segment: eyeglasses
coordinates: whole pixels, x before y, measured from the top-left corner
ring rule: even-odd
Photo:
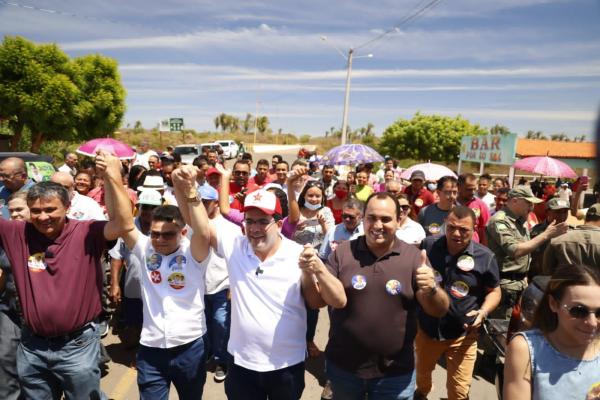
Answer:
[[[322,189],[323,187],[323,185],[318,181],[310,181],[306,183],[306,187],[317,187]]]
[[[357,219],[357,216],[356,216],[349,214],[344,213],[343,215],[342,213],[342,219],[346,219],[355,220]]]
[[[249,172],[245,171],[233,171],[233,174],[236,176],[248,176],[249,174]]]
[[[153,239],[157,239],[161,237],[165,240],[170,240],[174,238],[178,235],[178,231],[168,231],[164,232],[156,231],[151,231],[149,236]]]
[[[570,307],[566,304],[562,306],[568,311],[568,312],[571,317],[578,319],[586,319],[589,314],[595,314],[596,319],[600,320],[600,308],[593,310],[584,305],[575,305]]]
[[[156,205],[142,204],[140,208],[140,209],[145,210],[153,210],[157,207]]]
[[[275,222],[275,220],[273,219],[268,219],[264,218],[262,219],[255,220],[249,219],[245,219],[243,222],[245,227],[256,225],[258,227],[264,230],[266,230],[271,224]]]

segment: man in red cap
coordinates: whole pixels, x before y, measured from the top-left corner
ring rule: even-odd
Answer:
[[[315,309],[327,305],[338,308],[346,305],[346,296],[341,282],[330,274],[311,245],[303,247],[281,235],[282,217],[281,206],[275,194],[265,190],[257,190],[246,195],[244,202],[244,233],[228,232],[221,234],[211,224],[211,233],[205,237],[205,243],[210,243],[220,257],[224,257],[228,268],[231,293],[231,326],[228,350],[233,360],[229,367],[224,389],[229,400],[276,398],[299,399],[304,389],[304,361],[306,353],[306,303]],[[174,180],[189,182],[194,181],[187,175],[195,172],[184,166],[174,174]],[[185,203],[184,194],[178,191],[178,201]],[[207,217],[202,224],[210,224]],[[186,219],[187,210],[182,210]]]
[[[404,192],[407,196],[412,207],[412,212],[410,217],[416,220],[421,209],[429,205],[434,203],[434,198],[432,194],[424,185],[426,179],[423,171],[419,170],[412,171],[410,178],[411,184],[405,188]]]
[[[208,184],[217,190],[219,189],[221,174],[218,169],[214,167],[210,167],[206,172],[206,179]]]

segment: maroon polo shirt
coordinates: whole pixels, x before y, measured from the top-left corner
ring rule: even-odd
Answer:
[[[353,240],[340,243],[327,262],[328,270],[342,282],[347,298],[347,305],[342,309],[333,309],[330,316],[331,320],[329,340],[326,350],[327,359],[338,367],[356,375],[362,379],[367,379],[401,375],[411,372],[414,368],[414,352],[413,345],[416,332],[416,286],[415,279],[416,271],[420,264],[420,252],[416,246],[408,244],[396,238],[390,253],[378,258],[367,248],[365,236]]]
[[[97,317],[101,311],[102,271],[100,259],[106,246],[103,231],[106,221],[77,221],[68,219],[60,235],[54,240],[48,238],[36,230],[32,224],[19,221],[9,221],[0,219],[0,241],[10,261],[25,323],[34,333],[41,336],[50,337],[67,334],[76,330]]]
[[[418,193],[413,193],[412,183],[404,189],[404,193],[408,196],[409,204],[410,202],[412,208],[413,214],[415,218],[418,216],[421,209],[435,202],[435,200],[432,193],[424,187],[420,189]]]

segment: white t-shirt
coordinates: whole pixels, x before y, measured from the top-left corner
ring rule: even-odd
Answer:
[[[171,348],[188,343],[204,335],[207,329],[204,312],[204,306],[206,259],[201,263],[196,262],[192,256],[189,241],[182,239],[179,249],[170,255],[163,255],[154,251],[150,238],[138,232],[138,241],[131,252],[141,260],[141,280],[143,307],[143,322],[140,343],[145,346],[157,348]]]
[[[477,197],[485,203],[488,207],[491,210],[495,208],[495,196],[492,194],[488,192],[484,195],[486,196],[480,197],[479,195],[476,191],[475,194],[476,198]]]
[[[305,360],[306,346],[306,309],[301,290],[301,271],[298,266],[298,258],[304,247],[281,236],[281,245],[276,253],[262,262],[255,254],[246,237],[240,233],[233,233],[218,236],[218,251],[227,261],[232,299],[230,338],[228,344],[228,352],[233,355],[235,364],[254,371],[263,372],[277,370],[300,363]]]
[[[558,196],[561,200],[570,201],[570,198],[572,194],[572,190],[569,188],[563,188],[561,187],[558,191]]]
[[[150,156],[153,155],[158,157],[158,155],[155,151],[151,150],[146,151],[148,152],[142,153],[136,153],[134,158],[133,165],[142,165],[144,168],[149,169],[149,166],[148,161]]]
[[[209,257],[207,262],[206,281],[206,294],[214,294],[229,288],[229,277],[226,260],[222,257],[218,256],[211,247]],[[241,234],[241,230],[240,227],[227,220],[219,213],[215,218],[211,219],[211,222],[214,226],[218,236],[225,236],[232,234]]]
[[[399,227],[396,232],[396,236],[401,240],[407,243],[412,244],[420,244],[426,236],[426,234],[422,226],[418,223],[407,217],[405,222],[403,226]]]
[[[67,165],[68,164],[64,164],[59,167],[58,166],[58,171],[61,172],[69,173],[70,175],[75,176],[77,171],[76,168],[72,168]]]
[[[70,206],[67,213],[68,218],[76,220],[107,220],[100,205],[96,201],[89,197],[81,195],[77,192],[74,192],[74,197],[72,198]]]

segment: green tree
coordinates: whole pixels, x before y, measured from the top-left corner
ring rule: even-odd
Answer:
[[[242,123],[242,127],[243,133],[247,135],[248,134],[250,133],[254,125],[254,119],[251,113],[246,113],[245,119]]]
[[[258,116],[256,121],[257,131],[261,134],[266,134],[269,130],[270,132],[269,126],[270,122],[267,116]]]
[[[541,131],[537,131],[529,130],[526,135],[527,140],[528,139],[541,140],[548,140],[548,139]]]
[[[554,134],[550,135],[550,140],[555,141],[562,141],[567,142],[571,141],[569,137],[564,133],[556,133],[558,134]]]
[[[506,135],[511,133],[509,129],[505,126],[497,124],[490,128],[490,134],[495,135]]]
[[[143,133],[145,130],[143,126],[141,121],[140,120],[136,120],[134,124],[133,132],[136,133]]]
[[[401,159],[430,160],[450,162],[455,160],[460,149],[461,137],[469,135],[479,135],[488,134],[487,130],[476,124],[472,124],[460,116],[450,117],[435,115],[424,115],[420,113],[416,113],[411,120],[399,119],[387,128],[384,132],[378,148],[381,154],[387,154],[395,158]]]

